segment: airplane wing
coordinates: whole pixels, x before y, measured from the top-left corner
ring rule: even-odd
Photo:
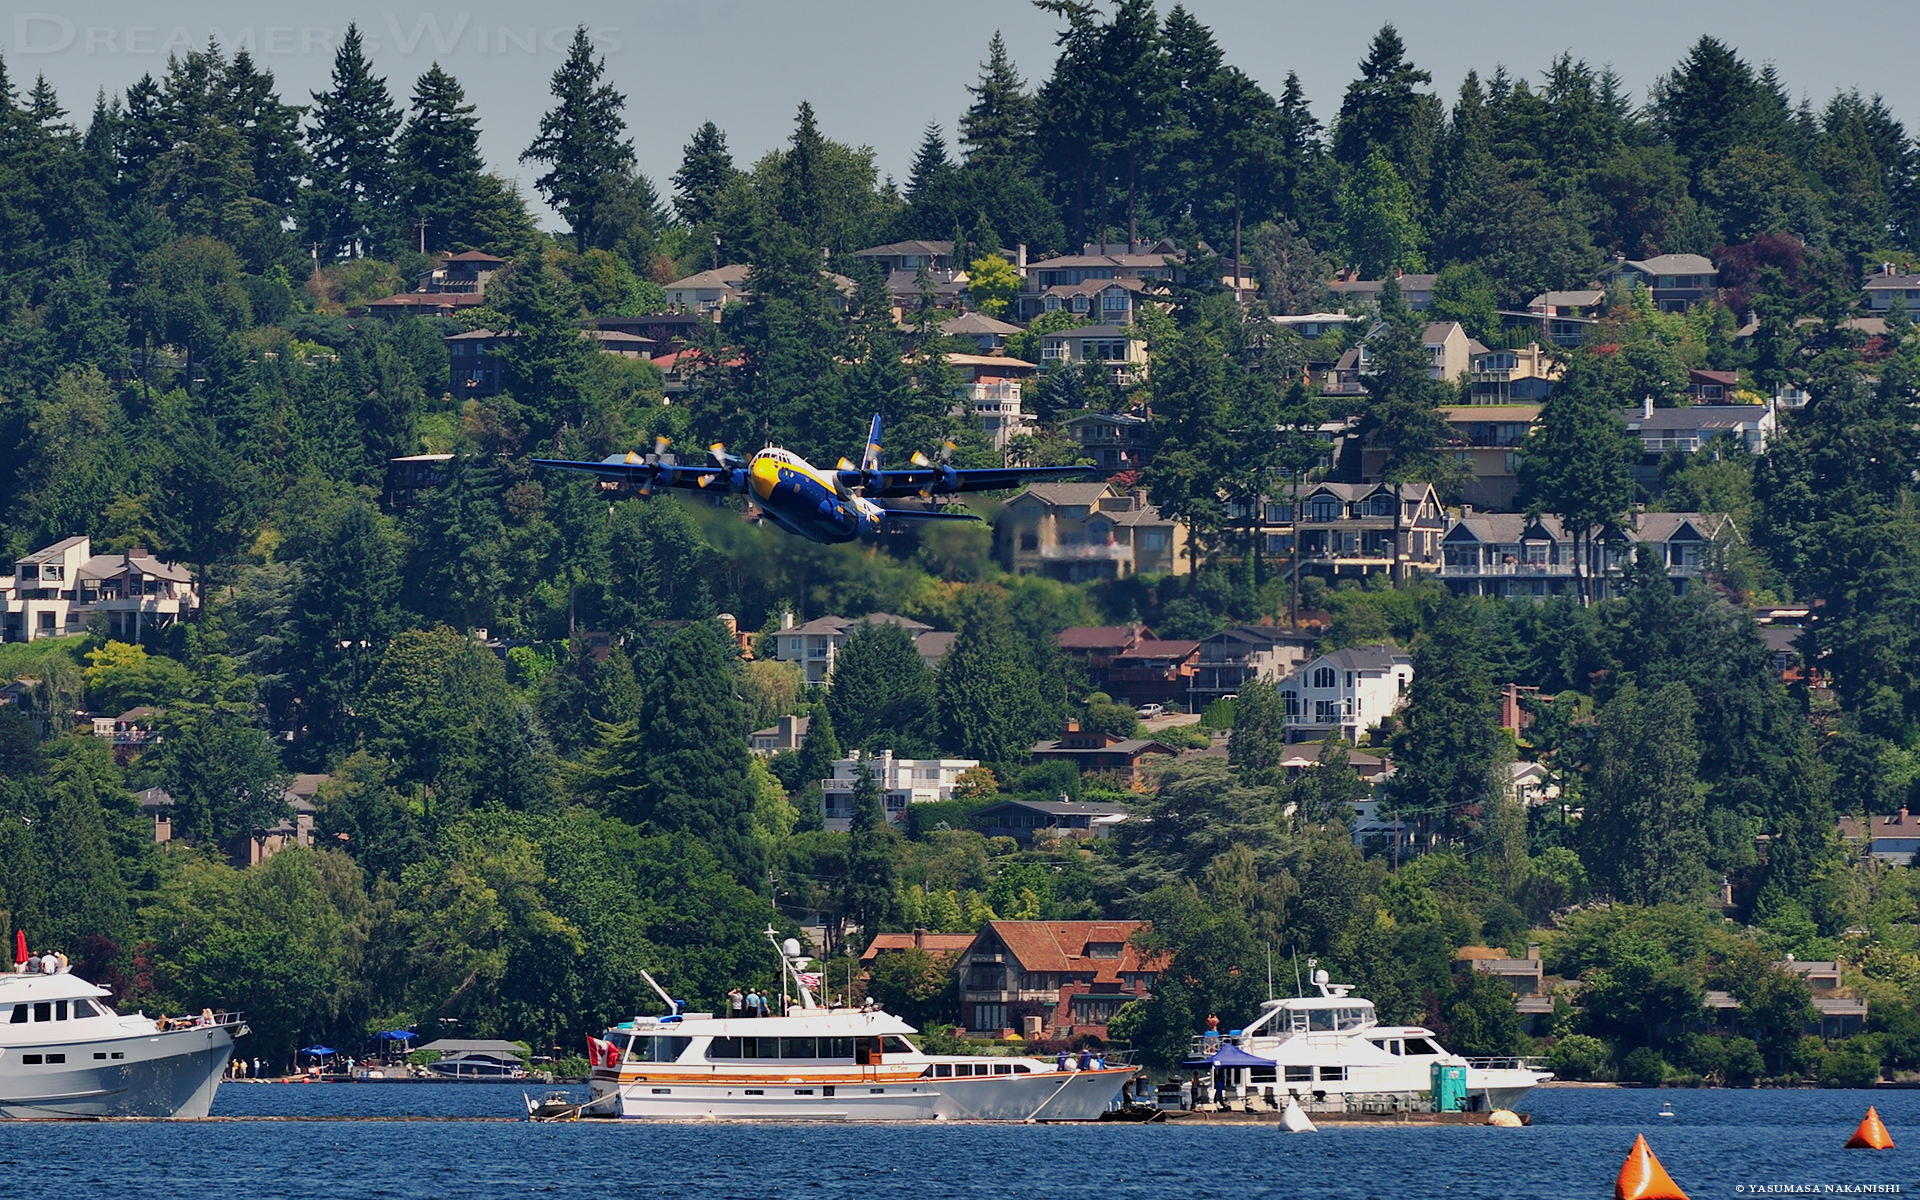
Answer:
[[[1098,468],[1087,466],[1027,468],[954,468],[938,464],[925,467],[842,473],[853,477],[845,481],[854,486],[863,486],[867,498],[902,497],[923,494],[945,494],[1010,489],[1032,480],[1084,477],[1096,473]]]
[[[592,475],[604,482],[623,484],[636,489],[675,488],[744,490],[744,484],[735,488],[734,476],[745,474],[739,467],[719,467],[706,463],[678,463],[649,462],[636,455],[611,455],[602,461],[584,461],[535,458],[531,460],[534,466]]]
[[[943,520],[966,521],[978,521],[982,519],[976,514],[966,511],[946,511],[907,509],[882,509],[882,516],[887,519],[917,521],[938,521]]]

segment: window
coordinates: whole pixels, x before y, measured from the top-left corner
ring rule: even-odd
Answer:
[[[788,1059],[812,1059],[817,1057],[817,1038],[805,1037],[807,1038],[780,1038],[780,1057]]]
[[[1139,549],[1151,551],[1163,551],[1167,549],[1170,541],[1170,532],[1163,529],[1148,529],[1140,532],[1138,540]]]
[[[21,1060],[24,1065],[40,1065],[43,1061],[43,1056],[38,1054],[23,1054]]]
[[[1285,706],[1285,712],[1287,717],[1295,717],[1299,715],[1300,705],[1297,692],[1290,689],[1282,692],[1282,699]]]
[[[33,1021],[38,1022],[52,1021],[52,1006],[50,1002],[38,1002],[33,1005]]]
[[[1087,957],[1096,958],[1118,958],[1122,957],[1123,943],[1088,943],[1086,949]]]
[[[1313,1078],[1313,1068],[1309,1066],[1297,1066],[1289,1065],[1284,1068],[1284,1082],[1291,1083],[1311,1083]]]
[[[1294,507],[1291,503],[1269,502],[1266,506],[1266,520],[1270,523],[1284,523],[1291,522],[1294,518]]]
[[[1370,498],[1369,509],[1370,515],[1381,517],[1392,517],[1394,513],[1394,498],[1386,494],[1380,494]]]
[[[1074,313],[1084,313],[1088,311],[1089,306],[1087,297],[1083,295],[1073,297],[1071,306]]]
[[[1321,1082],[1344,1082],[1346,1078],[1346,1068],[1342,1066],[1320,1066],[1319,1071],[1319,1078]]]
[[[1338,718],[1340,711],[1340,705],[1338,701],[1319,700],[1315,702],[1315,721],[1325,724],[1334,723]]]
[[[69,1005],[67,1000],[54,1001],[54,1012],[55,1020],[62,1021],[69,1019]]]
[[[1102,297],[1102,308],[1104,314],[1125,314],[1129,307],[1129,297],[1125,291],[1116,289],[1105,293]]]
[[[9,1023],[27,1023],[30,1011],[30,1006],[26,1004],[15,1004]]]
[[[1407,1038],[1404,1044],[1405,1054],[1409,1056],[1431,1056],[1439,1053],[1425,1038]]]
[[[1019,538],[1019,549],[1024,552],[1034,552],[1038,550],[1038,535],[1034,532],[1022,532]]]
[[[975,1016],[971,1027],[977,1030],[1002,1029],[1007,1027],[1007,1006],[1003,1004],[977,1004],[973,1006]]]
[[[1324,666],[1315,669],[1312,675],[1312,686],[1317,689],[1329,689],[1337,686],[1337,673],[1334,668]]]
[[[1337,498],[1315,496],[1311,502],[1311,520],[1318,522],[1329,522],[1339,519],[1341,515],[1341,503]]]
[[[1045,298],[1044,305],[1046,311],[1051,312],[1058,311],[1060,304],[1058,297],[1049,295]]]

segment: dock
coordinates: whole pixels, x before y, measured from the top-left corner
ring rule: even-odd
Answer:
[[[1318,1126],[1338,1125],[1347,1127],[1486,1126],[1491,1113],[1469,1112],[1309,1112],[1308,1116]],[[1160,1110],[1157,1114],[1145,1116],[1116,1112],[1103,1115],[1103,1120],[1256,1126],[1279,1126],[1281,1113],[1277,1111],[1244,1112],[1238,1111]],[[1519,1113],[1523,1126],[1531,1123],[1531,1114]]]

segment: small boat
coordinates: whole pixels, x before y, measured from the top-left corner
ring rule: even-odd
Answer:
[[[1656,1115],[1660,1118],[1673,1118],[1677,1115],[1673,1111],[1671,1102],[1664,1102],[1661,1111]]]
[[[788,993],[798,997],[783,1017],[719,1018],[687,1012],[644,970],[642,976],[668,1006],[667,1014],[624,1021],[588,1043],[592,1114],[639,1120],[1013,1121],[1017,1122],[1095,1121],[1117,1106],[1122,1086],[1136,1075],[1135,1067],[1091,1062],[1083,1069],[1041,1058],[982,1055],[928,1055],[908,1039],[918,1031],[902,1019],[875,1008],[836,1008],[819,1005],[799,945],[769,929],[765,933],[780,956]]]
[[[60,969],[53,972],[0,974],[0,1115],[17,1118],[83,1118],[116,1117],[202,1118],[208,1115],[218,1087],[233,1057],[234,1039],[249,1032],[241,1014],[204,1010],[199,1016],[174,1020],[116,1013],[108,1003],[112,992]]]
[[[578,1116],[582,1104],[566,1091],[547,1091],[537,1102],[529,1095],[523,1093],[529,1119],[539,1121],[566,1119]]]

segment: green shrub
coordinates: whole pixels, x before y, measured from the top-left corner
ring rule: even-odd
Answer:
[[[1620,1072],[1620,1081],[1635,1083],[1647,1086],[1656,1086],[1664,1081],[1667,1071],[1667,1065],[1659,1053],[1648,1047],[1640,1047],[1629,1053],[1621,1063]]]
[[[1609,1048],[1599,1039],[1585,1034],[1571,1034],[1558,1039],[1548,1054],[1548,1066],[1559,1078],[1575,1080],[1598,1080],[1606,1077],[1610,1056]]]
[[[550,1072],[557,1078],[585,1078],[590,1072],[590,1067],[584,1056],[572,1055],[554,1061],[549,1066]]]
[[[1750,1086],[1764,1073],[1765,1067],[1764,1059],[1757,1045],[1751,1038],[1735,1037],[1728,1040],[1726,1048],[1725,1078],[1727,1083],[1734,1086]]]
[[[1819,1082],[1821,1087],[1846,1088],[1871,1087],[1880,1077],[1880,1061],[1870,1040],[1865,1037],[1855,1037],[1824,1054],[1819,1067]]]

